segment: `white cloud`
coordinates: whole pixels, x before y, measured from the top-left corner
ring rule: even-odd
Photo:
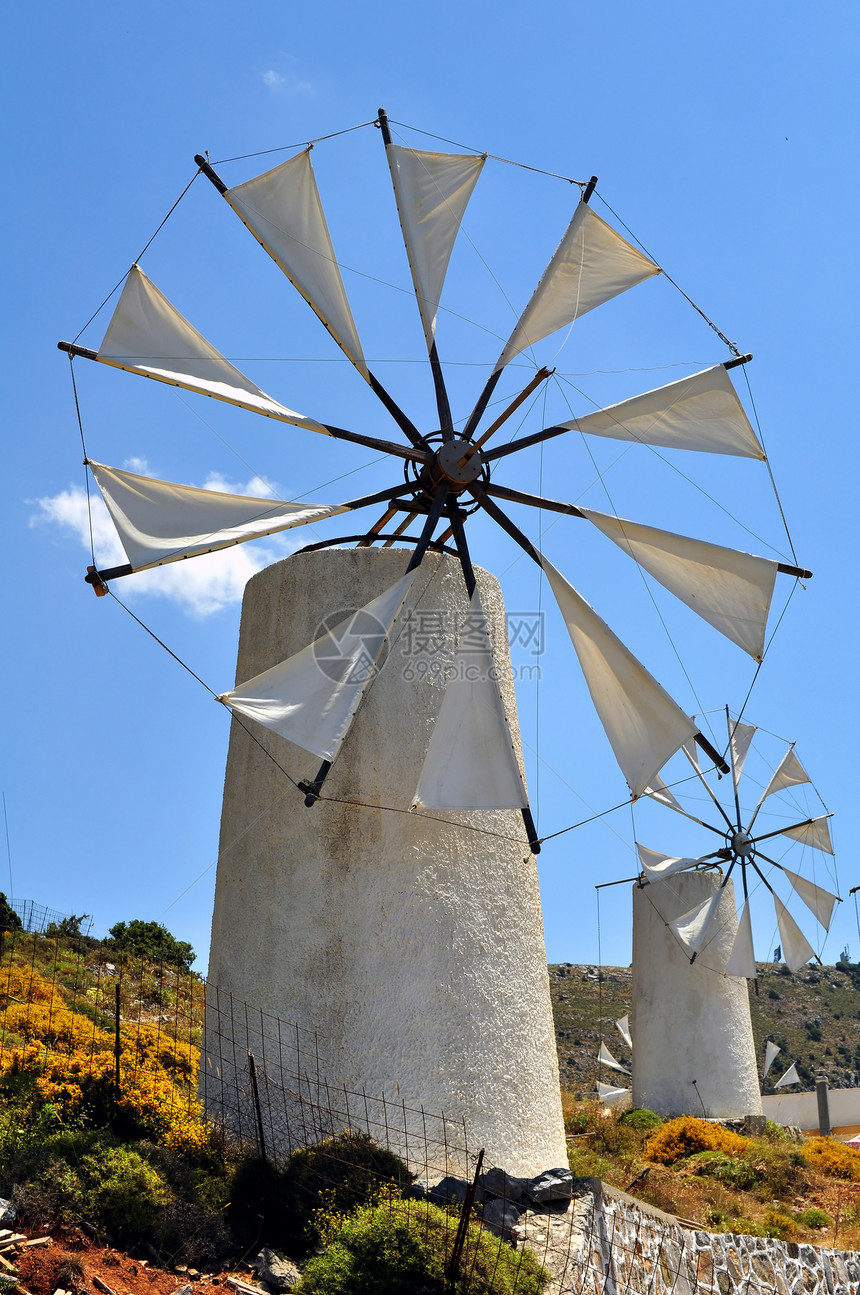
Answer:
[[[273,535],[264,543],[246,544],[136,574],[132,579],[120,581],[116,591],[123,600],[144,596],[168,598],[194,617],[203,618],[241,601],[246,583],[257,571],[295,551],[300,542]],[[90,554],[90,524],[85,490],[80,487],[70,487],[56,495],[36,499],[39,510],[31,519],[31,525],[53,524],[74,535]],[[124,565],[127,559],[102,499],[97,494],[91,496],[93,548],[100,568]],[[243,485],[230,484],[217,474],[210,474],[205,488],[266,496],[273,492],[258,477]]]
[[[314,97],[316,92],[313,84],[291,72],[283,73],[279,72],[274,69],[269,69],[260,74],[264,85],[274,93],[281,95],[309,97]]]

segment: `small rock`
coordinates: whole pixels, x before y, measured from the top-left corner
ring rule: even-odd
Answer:
[[[174,1291],[172,1295],[193,1295],[193,1289],[192,1284],[188,1283],[181,1286]]]
[[[16,1210],[10,1201],[4,1198],[0,1197],[0,1226],[4,1227],[13,1223],[16,1217]]]
[[[493,1167],[481,1176],[480,1182],[486,1193],[517,1205],[522,1201],[528,1180],[507,1174],[503,1169]]]
[[[266,1285],[276,1291],[287,1292],[294,1290],[300,1278],[299,1269],[289,1260],[280,1258],[270,1248],[264,1248],[257,1257],[254,1267],[257,1274]]]
[[[554,1168],[547,1171],[526,1182],[524,1189],[527,1196],[537,1204],[541,1204],[568,1199],[574,1195],[575,1180],[570,1170],[566,1168]]]
[[[481,1217],[483,1222],[486,1227],[504,1239],[510,1239],[513,1229],[521,1216],[521,1211],[509,1201],[497,1198],[493,1198],[487,1201],[484,1205]]]
[[[431,1202],[437,1204],[445,1204],[452,1201],[464,1203],[469,1184],[463,1179],[449,1175],[444,1177],[431,1188],[427,1194]]]
[[[192,1267],[187,1269],[187,1274],[192,1280],[196,1280],[200,1277],[200,1273],[197,1269]]]
[[[175,1265],[174,1272],[184,1274],[188,1272],[188,1269],[186,1265]]]

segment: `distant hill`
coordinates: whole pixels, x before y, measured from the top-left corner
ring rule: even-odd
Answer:
[[[860,1087],[860,964],[811,965],[792,975],[783,964],[759,963],[758,997],[750,986],[751,1015],[758,1059],[763,1062],[765,1042],[772,1039],[781,1049],[762,1090],[772,1093],[774,1083],[794,1061],[804,1089],[812,1089],[816,1075],[826,1075],[831,1087]],[[632,1058],[613,1022],[630,1012],[634,1045],[637,1025],[632,1016],[631,968],[580,966],[565,963],[548,966],[562,1088],[582,1096],[594,1093],[598,1074],[597,1055],[601,1035],[616,1058],[629,1067]],[[613,1072],[604,1070],[602,1082],[611,1082]]]

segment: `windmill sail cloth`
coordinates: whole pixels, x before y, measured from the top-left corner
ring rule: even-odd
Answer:
[[[750,907],[748,899],[744,905],[732,949],[726,969],[726,975],[750,979],[755,979],[757,974],[753,944]],[[774,1045],[768,1044],[769,1048]]]
[[[496,677],[497,673],[483,610],[477,588],[472,595],[465,632],[433,731],[411,809],[499,809],[527,807],[528,801]]]
[[[810,782],[809,777],[794,753],[794,747],[792,743],[775,771],[762,796],[762,802],[771,795],[786,788]]]
[[[782,829],[781,834],[791,838],[811,847],[833,855],[834,851],[828,824],[829,815],[824,815],[792,827]]]
[[[97,355],[100,362],[221,400],[270,417],[327,434],[325,427],[273,400],[236,368],[187,321],[135,264],[130,271]]]
[[[686,813],[669,788],[660,776],[656,775],[644,793],[654,800],[682,814]]]
[[[687,739],[697,732],[696,726],[578,593],[544,556],[540,560],[560,609],[578,657],[591,696],[616,758],[635,797],[645,792],[657,772]]]
[[[401,225],[428,350],[432,349],[435,337],[436,314],[453,246],[466,208],[485,161],[484,157],[413,150],[389,144],[387,152]]]
[[[349,510],[343,506],[290,502],[203,489],[160,480],[91,462],[90,466],[131,566],[138,571],[229,547],[250,540],[323,519]]]
[[[706,900],[668,924],[691,955],[691,960],[700,953],[706,942],[710,927],[717,911],[723,891],[719,889]]]
[[[650,881],[656,882],[676,872],[696,867],[700,864],[700,860],[696,858],[689,858],[666,856],[641,845],[637,841],[636,846],[641,867]]]
[[[737,787],[753,737],[757,727],[729,720],[729,735],[732,767],[735,789]]]
[[[814,915],[819,924],[828,932],[833,913],[838,897],[795,873],[783,867],[783,871],[797,894]]]
[[[772,1041],[766,1041],[765,1064],[762,1079],[765,1078],[772,1064],[776,1057],[782,1049]]]
[[[773,895],[783,957],[790,971],[797,971],[815,956],[815,952],[778,896]]]
[[[605,1043],[601,1042],[598,1055],[598,1060],[601,1064],[625,1074],[630,1074],[629,1070],[619,1063],[611,1053]]]
[[[260,176],[226,191],[224,197],[239,217],[309,304],[338,344],[367,381],[369,374],[335,255],[315,179],[308,149]]]
[[[562,239],[495,366],[495,371],[499,370],[524,349],[572,322],[584,314],[646,279],[661,272],[659,267],[625,240],[584,202],[580,202]]]
[[[748,457],[764,460],[766,456],[755,434],[724,366],[718,365],[701,372],[591,413],[561,426],[593,435],[656,446]]]
[[[801,1082],[794,1062],[781,1078],[775,1083],[774,1087],[778,1088]]]
[[[608,1105],[613,1105],[625,1098],[630,1096],[630,1090],[626,1088],[612,1086],[597,1082],[596,1087],[599,1099]]]
[[[414,573],[410,573],[378,597],[358,610],[333,630],[293,656],[216,698],[234,711],[261,724],[324,760],[334,760],[364,695],[375,676],[390,632],[408,594]]]
[[[778,567],[777,562],[583,508],[584,516],[666,588],[704,619],[758,661],[762,658],[767,620]]]
[[[621,1034],[627,1047],[632,1050],[633,1044],[629,1026],[629,1015],[625,1014],[624,1016],[615,1022],[616,1026]]]

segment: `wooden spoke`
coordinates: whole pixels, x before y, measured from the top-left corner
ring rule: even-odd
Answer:
[[[512,502],[519,503],[580,518],[585,518],[583,512],[574,505],[545,498],[492,483],[484,487],[487,494]]]
[[[541,431],[497,447],[483,454],[484,462],[491,461],[565,433],[568,429],[562,426],[552,426]]]

